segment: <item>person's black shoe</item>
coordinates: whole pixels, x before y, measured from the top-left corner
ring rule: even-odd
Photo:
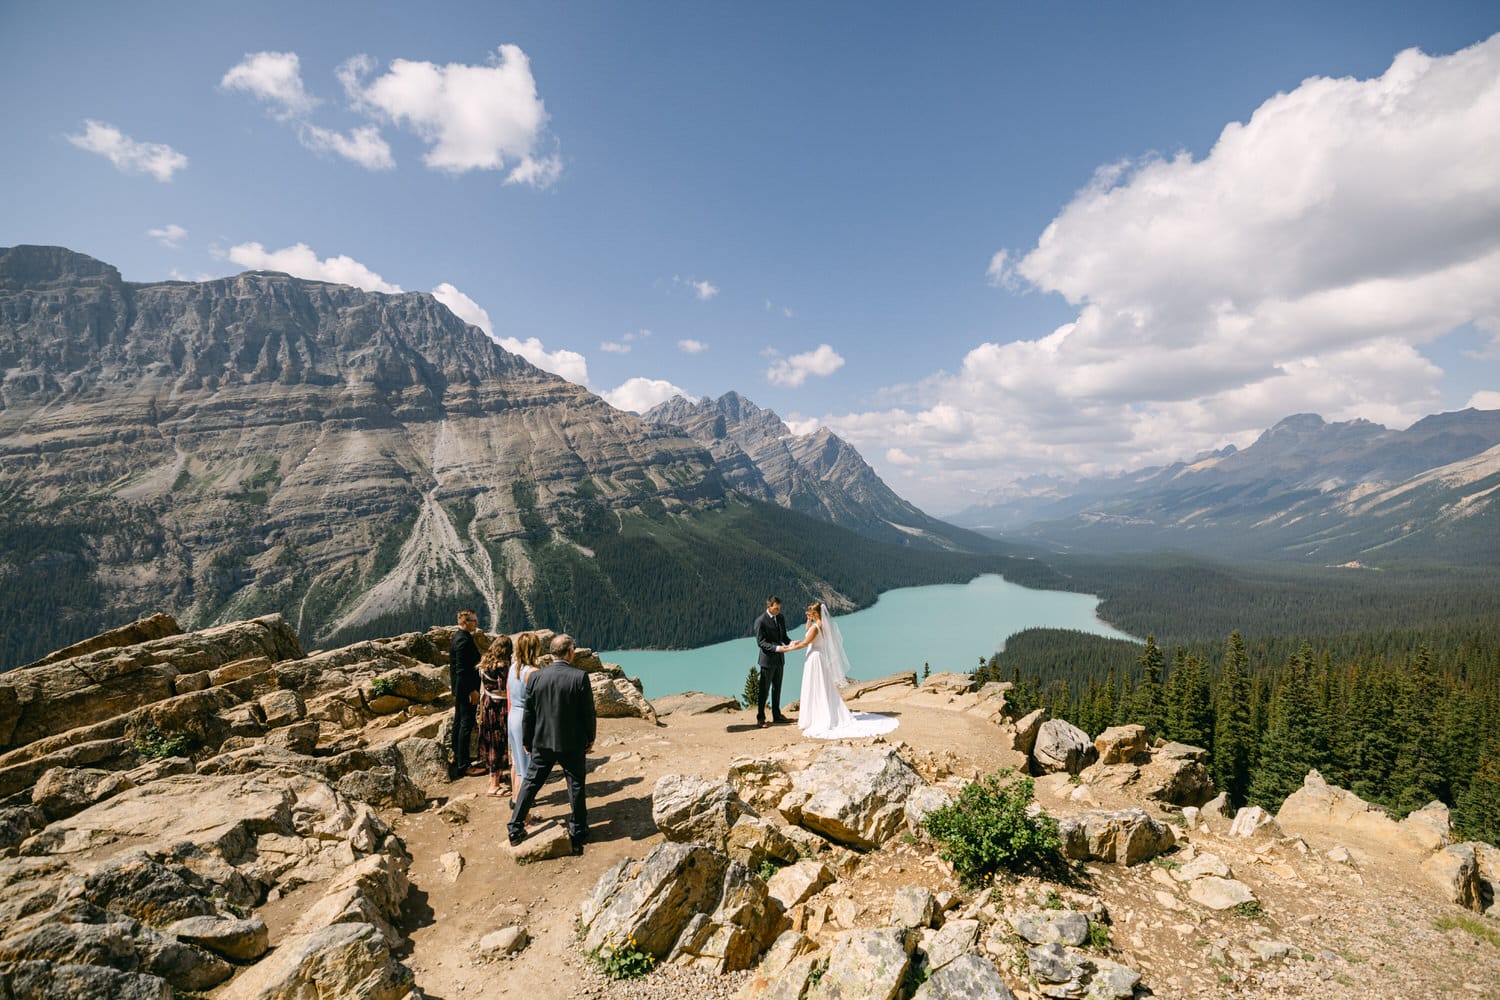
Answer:
[[[570,842],[571,854],[575,856],[580,856],[584,853],[584,849],[586,842],[586,838],[570,837]]]
[[[509,832],[508,836],[509,842],[512,847],[517,847],[524,843],[527,838],[524,833],[520,834],[513,832]]]
[[[783,715],[775,715],[772,721],[776,724],[789,724],[791,720],[787,717]]]

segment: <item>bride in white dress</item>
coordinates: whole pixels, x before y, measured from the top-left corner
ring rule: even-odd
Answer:
[[[851,712],[840,695],[839,689],[847,686],[849,664],[838,628],[825,605],[814,603],[807,607],[807,631],[804,638],[785,647],[787,651],[808,648],[803,668],[798,725],[807,737],[823,739],[876,736],[894,730],[900,722],[896,718],[872,713]]]

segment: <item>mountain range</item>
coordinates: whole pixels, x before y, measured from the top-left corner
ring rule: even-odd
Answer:
[[[1019,484],[953,516],[953,522],[1000,537],[1094,552],[1175,548],[1228,557],[1288,559],[1326,565],[1387,564],[1397,560],[1489,564],[1500,562],[1500,410],[1467,410],[1431,415],[1398,432],[1364,420],[1330,423],[1313,414],[1297,414],[1280,421],[1242,451],[1232,446],[1182,462],[1121,475],[1071,482],[1040,480]]]
[[[733,390],[715,400],[691,401],[678,396],[648,411],[645,418],[665,427],[679,428],[708,450],[727,485],[744,494],[841,525],[867,537],[896,544],[925,544],[940,548],[971,549],[985,545],[982,538],[925,514],[891,490],[853,447],[823,426],[806,435],[797,435],[772,411],[763,409]]]
[[[718,454],[667,420],[640,418],[508,352],[425,293],[383,294],[261,271],[205,282],[130,283],[106,263],[63,248],[23,246],[0,250],[0,610],[12,627],[0,664],[12,664],[114,620],[165,610],[196,626],[279,610],[318,644],[449,621],[456,606],[474,604],[489,628],[582,627],[602,645],[690,645],[743,633],[766,591],[857,607],[890,586],[969,578],[978,565],[939,550],[996,550],[994,542],[934,521],[893,495],[849,446],[827,432],[799,439],[775,415],[726,396],[739,455]]]

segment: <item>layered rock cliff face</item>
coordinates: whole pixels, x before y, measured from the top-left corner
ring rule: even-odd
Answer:
[[[109,265],[58,247],[0,249],[0,530],[0,572],[12,585],[53,587],[58,614],[88,608],[104,622],[155,607],[172,607],[190,625],[281,610],[318,641],[402,614],[429,621],[451,617],[453,601],[481,603],[489,622],[529,620],[536,543],[581,522],[647,507],[657,513],[724,503],[725,491],[710,455],[680,433],[612,408],[589,392],[504,351],[427,294],[386,295],[259,271],[205,283],[129,284]]]
[[[891,491],[854,448],[823,426],[808,435],[795,435],[774,411],[761,408],[734,391],[714,400],[690,401],[678,396],[650,410],[645,417],[662,426],[680,428],[711,453],[726,483],[747,494],[831,522],[880,541],[940,548],[980,548],[985,542],[967,532],[932,518]]]

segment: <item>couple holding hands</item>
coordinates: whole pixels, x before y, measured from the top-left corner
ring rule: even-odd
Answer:
[[[849,663],[839,630],[825,604],[816,601],[806,608],[806,631],[803,638],[793,643],[788,634],[779,596],[767,597],[765,612],[755,620],[754,633],[759,650],[759,673],[757,723],[762,729],[768,726],[765,709],[769,695],[773,723],[790,722],[780,712],[785,653],[807,648],[803,667],[798,718],[799,729],[809,738],[830,739],[876,736],[896,729],[899,720],[885,715],[851,712],[838,691],[848,684]]]

